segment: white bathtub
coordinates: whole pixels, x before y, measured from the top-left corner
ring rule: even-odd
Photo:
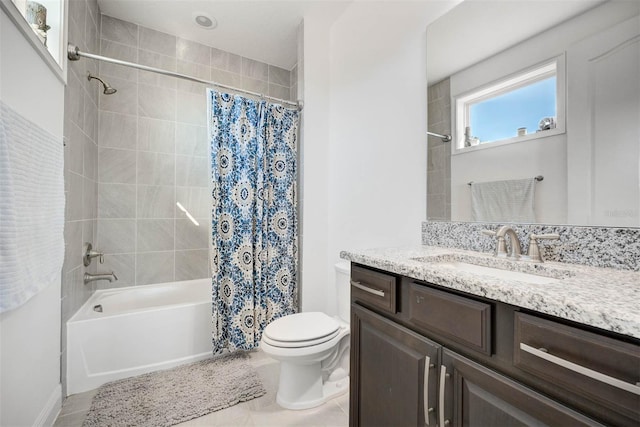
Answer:
[[[67,323],[67,394],[69,395],[94,389],[107,382],[203,359],[212,356],[211,279],[195,280],[97,291]],[[100,305],[103,312],[96,311]]]

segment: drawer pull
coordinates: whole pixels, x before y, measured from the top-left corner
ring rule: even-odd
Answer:
[[[520,349],[526,352],[555,364],[585,376],[609,385],[640,396],[640,386],[632,384],[590,369],[553,355],[548,353],[547,349],[537,349],[524,343],[520,343]]]
[[[444,406],[445,380],[447,375],[446,370],[446,366],[442,365],[441,366],[440,378],[439,385],[439,397],[438,406],[439,426],[442,427],[450,422],[448,420],[445,421],[444,414]]]
[[[353,281],[352,279],[351,284],[351,285],[366,292],[373,294],[377,296],[384,297],[385,295],[384,291],[376,289],[373,289],[363,285],[359,282]]]
[[[425,423],[427,426],[430,424],[429,419],[429,413],[433,411],[433,408],[429,408],[428,390],[429,388],[429,372],[432,366],[433,366],[430,362],[430,356],[425,356],[424,376],[423,381],[424,408],[424,413]]]

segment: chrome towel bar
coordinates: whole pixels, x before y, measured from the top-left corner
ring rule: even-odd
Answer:
[[[543,181],[544,177],[545,176],[539,175],[533,178],[537,181]],[[471,181],[466,184],[470,186],[473,184],[473,181]]]

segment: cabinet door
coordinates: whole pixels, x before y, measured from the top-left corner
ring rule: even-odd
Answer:
[[[499,426],[503,427],[520,426],[599,426],[602,425],[573,411],[552,400],[541,395],[501,375],[446,349],[442,349],[442,364],[446,369],[441,378],[444,382],[444,392],[441,397],[444,403],[443,424],[455,426]]]
[[[435,409],[437,400],[437,368],[439,361],[439,346],[427,339],[403,327],[354,303],[351,310],[351,370],[350,425],[367,427],[378,426],[390,426],[394,427],[435,425],[436,421]]]

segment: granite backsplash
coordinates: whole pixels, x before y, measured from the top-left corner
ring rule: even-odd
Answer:
[[[522,253],[528,250],[529,233],[542,234],[556,233],[560,235],[560,240],[544,240],[539,243],[544,260],[600,267],[640,271],[640,228],[623,228],[534,224],[509,224],[517,234],[522,245]],[[484,223],[437,221],[424,221],[422,225],[422,245],[456,248],[484,252],[494,252],[496,240],[481,233],[482,229],[497,230],[503,223]]]

